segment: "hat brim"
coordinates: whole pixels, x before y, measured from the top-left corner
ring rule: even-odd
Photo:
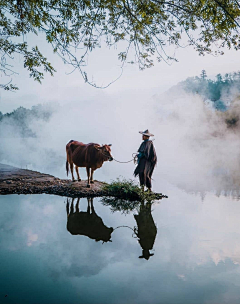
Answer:
[[[155,136],[153,134],[149,133],[144,133],[143,131],[139,131],[140,134],[150,137],[151,136]]]
[[[145,255],[139,256],[139,258],[143,258],[148,259],[155,254],[151,253],[149,255]]]

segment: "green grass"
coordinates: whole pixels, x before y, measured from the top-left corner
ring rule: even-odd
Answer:
[[[129,180],[123,179],[118,178],[116,181],[113,181],[109,184],[104,185],[102,188],[103,191],[107,193],[107,195],[112,196],[123,199],[126,199],[132,201],[145,201],[143,200],[151,201],[158,200],[165,196],[161,195],[163,194],[151,192],[146,192],[142,190],[139,186],[135,184],[133,180]]]
[[[109,207],[112,212],[114,212],[118,211],[124,214],[127,214],[134,210],[138,210],[139,205],[140,207],[141,202],[137,200],[133,201],[134,200],[129,201],[131,200],[122,199],[117,197],[108,196],[110,197],[102,197],[101,200],[102,204]]]

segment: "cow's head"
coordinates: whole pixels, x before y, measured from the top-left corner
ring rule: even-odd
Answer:
[[[111,154],[111,144],[107,144],[100,146],[98,145],[94,145],[95,149],[96,149],[101,152],[102,156],[103,154],[104,161],[108,161],[106,160],[112,161],[113,159],[112,155]]]
[[[102,228],[99,235],[95,240],[96,242],[101,241],[103,241],[103,243],[108,242],[112,242],[111,237],[112,232],[114,231],[113,227],[108,228],[108,227],[105,226],[103,230]]]

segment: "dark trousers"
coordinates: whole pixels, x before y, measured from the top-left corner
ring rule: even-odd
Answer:
[[[142,172],[143,173],[139,173],[140,186],[144,186],[142,185],[146,186],[146,187],[151,189],[152,185],[151,182],[151,178]]]

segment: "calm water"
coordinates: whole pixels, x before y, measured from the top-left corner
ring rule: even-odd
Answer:
[[[218,197],[211,193],[206,193],[204,198],[197,194],[187,194],[175,187],[168,191],[169,198],[152,205],[150,213],[146,206],[122,215],[121,211],[113,212],[109,206],[103,205],[100,199],[94,198],[93,203],[98,223],[94,232],[77,224],[81,216],[76,215],[71,230],[80,230],[94,238],[94,234],[101,238],[102,230],[110,232],[112,242],[97,242],[93,239],[83,235],[72,235],[67,229],[67,198],[47,195],[13,195],[0,197],[1,210],[0,219],[0,259],[1,263],[0,282],[0,303],[134,303],[194,304],[199,303],[240,303],[240,202],[229,197],[222,196]],[[148,259],[138,257],[142,255],[142,249],[139,239],[133,231],[137,226],[136,218],[140,219],[138,229],[142,231],[142,246],[149,246],[154,242],[153,249],[148,252],[155,254]],[[81,199],[79,203],[79,211],[87,211],[88,199]],[[107,227],[116,227],[123,226],[111,232]],[[81,213],[83,224],[85,220],[86,213]],[[75,199],[73,212],[77,212]],[[154,222],[158,232],[154,234]],[[71,213],[71,199],[68,211]],[[150,237],[149,241],[143,238]]]

